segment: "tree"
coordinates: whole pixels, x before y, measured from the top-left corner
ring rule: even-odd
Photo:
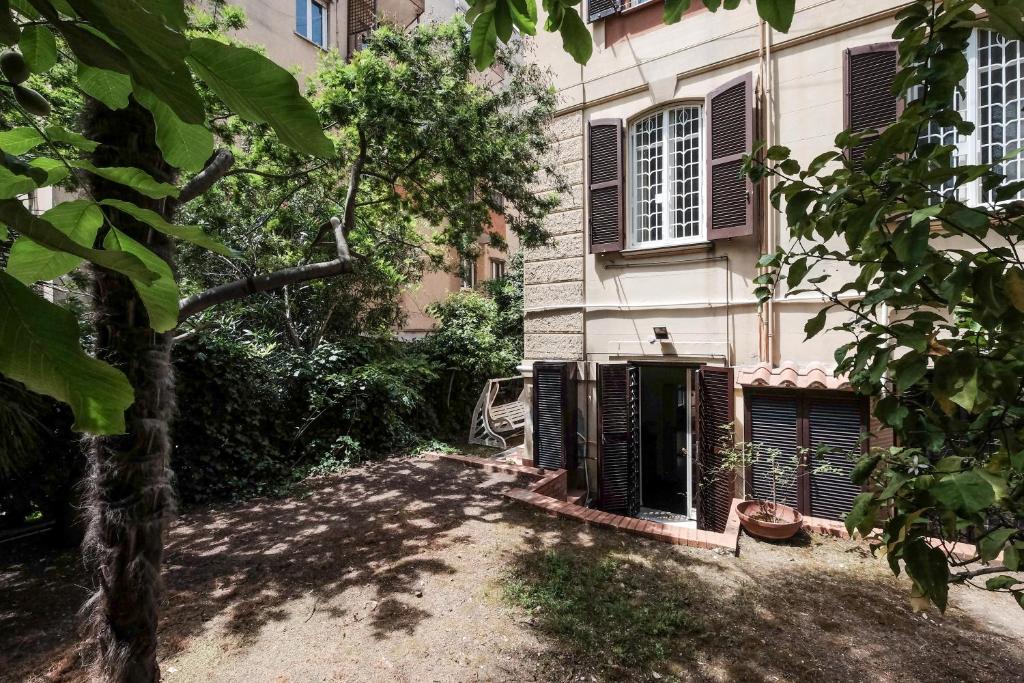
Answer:
[[[370,56],[334,73],[338,83],[321,109],[329,113],[333,140],[324,135],[324,123],[300,93],[293,77],[255,51],[189,29],[183,2],[5,0],[0,6],[0,42],[19,48],[3,54],[0,96],[23,125],[0,132],[0,238],[16,237],[6,269],[0,273],[0,373],[71,405],[78,429],[95,434],[89,446],[89,526],[84,551],[98,589],[85,607],[97,674],[108,680],[149,681],[160,678],[155,659],[162,535],[174,503],[169,481],[169,422],[175,403],[170,361],[172,331],[180,321],[211,307],[257,293],[348,273],[359,265],[349,246],[363,208],[373,202],[441,224],[448,242],[469,246],[487,223],[495,196],[504,196],[508,222],[528,244],[543,238],[538,222],[555,199],[530,195],[517,183],[538,173],[546,143],[538,131],[554,96],[543,91],[535,107],[521,107],[522,91],[511,88],[490,99],[452,79],[427,80],[439,72],[402,64],[417,50],[430,50],[430,39],[408,41],[385,31],[380,59]],[[234,155],[226,146],[214,152],[216,121],[232,116],[272,129],[281,142],[299,154],[344,164],[347,182],[315,223],[307,227],[307,255],[327,255],[215,285],[181,300],[174,272],[175,246],[182,240],[231,258],[233,251],[199,227],[174,223],[179,211],[233,171]],[[81,350],[76,317],[36,295],[30,285],[68,272],[87,261],[95,337],[94,358]],[[33,72],[42,80],[58,61],[75,66],[75,87],[87,95],[79,131],[61,123],[72,119],[65,111],[51,117],[51,102],[25,84]],[[359,100],[353,93],[360,85],[432,94],[438,106],[443,98],[484,100],[480,107],[466,107],[454,120],[421,119],[422,97]],[[78,195],[35,217],[16,197],[58,183],[73,185]],[[499,123],[517,132],[497,148],[470,144],[473,136],[488,136]],[[462,41],[457,63],[468,63],[468,40]],[[488,198],[447,203],[445,196],[469,196]],[[178,188],[179,173],[195,173]],[[444,162],[458,157],[462,163],[454,168]]]
[[[913,583],[914,597],[945,608],[949,584],[989,575],[987,589],[1009,592],[1024,606],[1024,585],[1006,572],[1021,570],[1024,545],[1024,264],[1020,249],[1024,235],[1024,180],[1009,177],[1002,163],[1022,150],[1006,150],[1006,156],[975,165],[956,164],[957,146],[943,143],[937,129],[968,136],[975,128],[954,106],[968,68],[965,53],[971,32],[981,28],[1015,40],[1024,39],[1024,6],[1020,2],[917,1],[897,14],[900,70],[894,88],[907,104],[897,122],[883,131],[843,132],[836,139],[836,148],[803,166],[779,146],[747,161],[753,179],[777,178],[771,197],[776,208],[784,208],[793,239],[792,247],[762,257],[758,296],[765,301],[783,283],[789,294],[812,290],[828,304],[805,325],[808,338],[827,328],[848,332],[852,340],[834,352],[839,369],[860,393],[876,398],[875,416],[895,432],[901,446],[869,454],[855,468],[854,483],[872,483],[871,491],[860,495],[846,521],[847,529],[870,536],[898,575],[904,568]],[[966,537],[978,544],[975,557],[954,556],[949,546]],[[965,567],[975,561],[992,562],[1002,553],[1002,563],[975,569]],[[966,199],[971,188],[980,188],[981,202]],[[862,160],[848,151],[867,148]]]

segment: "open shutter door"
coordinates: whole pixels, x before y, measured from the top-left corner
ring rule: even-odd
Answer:
[[[599,365],[598,408],[599,451],[598,456],[599,508],[608,512],[632,516],[637,514],[639,506],[639,372],[635,365]]]
[[[563,362],[538,362],[533,363],[533,411],[534,467],[574,470],[577,464],[577,433],[575,363]]]
[[[589,122],[588,131],[589,177],[589,236],[591,253],[600,253],[623,250],[624,246],[623,171],[623,126],[620,120],[606,119]]]
[[[757,444],[763,449],[771,449],[778,453],[776,465],[788,473],[783,479],[788,479],[796,467],[799,445],[802,441],[800,434],[800,401],[798,396],[750,394],[747,398],[749,402],[749,443]],[[751,479],[750,493],[755,499],[772,500],[771,465],[767,462],[754,462],[750,469]],[[780,484],[776,493],[778,502],[801,510],[801,495],[798,488],[802,480],[794,478],[785,485]]]
[[[734,422],[733,382],[733,368],[704,366],[698,372],[698,467],[697,508],[699,529],[724,532],[735,491],[733,474],[717,472],[721,464],[720,449],[723,440],[731,438],[731,428]]]
[[[865,442],[861,439],[866,429],[866,407],[864,401],[851,397],[847,399],[830,399],[807,397],[808,449],[811,459],[808,464],[810,484],[809,515],[839,521],[851,510],[855,497],[863,491],[850,480],[856,460],[863,453]],[[812,473],[815,468],[827,463],[834,472]]]
[[[882,131],[897,120],[901,112],[902,102],[893,91],[894,80],[898,70],[898,43],[888,42],[847,49],[844,53],[844,127],[855,133],[867,131]],[[856,169],[860,169],[867,149],[878,138],[877,134],[865,138],[847,152]]]
[[[587,22],[593,22],[616,13],[619,11],[619,0],[588,0],[587,5]]]
[[[708,191],[707,232],[709,240],[725,239],[754,234],[754,196],[752,182],[742,173],[743,155],[751,153],[753,145],[754,113],[752,76],[747,74],[715,90],[707,97],[706,108],[708,125],[706,154]]]

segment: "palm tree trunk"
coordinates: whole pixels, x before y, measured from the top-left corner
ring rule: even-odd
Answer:
[[[90,659],[96,678],[107,681],[150,683],[161,678],[156,659],[158,612],[161,589],[160,573],[165,529],[174,507],[169,461],[171,446],[169,427],[174,408],[174,380],[170,357],[172,333],[156,333],[150,328],[144,306],[131,283],[124,276],[95,266],[92,270],[96,355],[124,372],[135,390],[135,401],[126,414],[126,435],[94,437],[87,448],[89,464],[87,495],[88,528],[82,550],[97,590],[83,608]],[[155,142],[153,118],[134,101],[124,110],[112,111],[95,101],[87,103],[83,124],[85,136],[102,143],[92,157],[96,166],[131,166],[143,169],[160,180],[174,182],[174,170],[164,163]],[[165,236],[117,211],[106,214],[109,222],[173,265],[173,245]],[[165,201],[148,199],[122,186],[90,175],[87,185],[93,199],[118,198],[158,212],[170,221],[170,208]]]

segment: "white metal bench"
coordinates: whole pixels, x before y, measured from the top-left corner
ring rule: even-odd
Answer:
[[[529,411],[529,406],[525,399],[525,390],[520,391],[517,398],[510,402],[494,405],[502,388],[516,381],[522,381],[522,377],[509,377],[489,380],[484,388],[473,412],[469,438],[471,444],[483,445],[501,448],[508,448],[508,439],[522,433]]]

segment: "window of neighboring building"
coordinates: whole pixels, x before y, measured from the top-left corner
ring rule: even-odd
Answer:
[[[504,278],[506,273],[506,265],[505,261],[498,259],[491,259],[491,279],[496,280]]]
[[[648,247],[701,241],[704,237],[703,218],[703,106],[687,105],[668,109],[645,117],[631,125],[629,139],[630,245],[638,247]]]
[[[327,7],[316,0],[296,0],[296,33],[308,39],[323,48],[327,48]]]
[[[476,259],[468,258],[462,262],[462,284],[463,288],[473,289],[477,284]]]
[[[1024,96],[1021,79],[1024,67],[1024,42],[1007,39],[990,31],[977,31],[971,38],[967,53],[969,67],[968,74],[963,84],[964,94],[958,93],[954,104],[965,120],[975,123],[976,130],[969,136],[958,136],[954,130],[932,124],[924,137],[931,142],[958,147],[953,162],[958,165],[990,164],[1007,155],[1012,155],[1024,146]],[[1019,155],[1000,163],[998,170],[1007,176],[1007,182],[1024,179],[1024,158]],[[992,201],[992,196],[985,196],[979,182],[959,189],[959,197],[962,201],[977,203]],[[948,193],[953,186],[952,182],[941,188]],[[1017,197],[1024,198],[1024,191]]]

